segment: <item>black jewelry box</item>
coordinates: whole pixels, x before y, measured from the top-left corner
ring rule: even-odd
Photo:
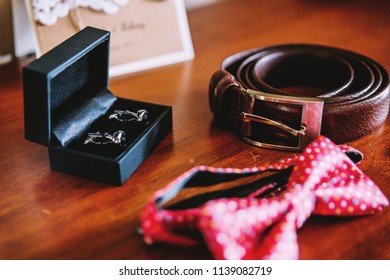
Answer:
[[[161,141],[172,129],[172,107],[119,98],[115,97],[108,88],[109,48],[110,32],[90,27],[82,30],[44,55],[23,68],[24,111],[25,115],[25,137],[29,140],[43,145],[48,146],[51,169],[113,185],[122,185]],[[84,143],[90,132],[108,133],[112,135],[119,130],[125,131],[126,140],[120,144],[111,143],[103,144]],[[134,121],[119,121],[115,118],[109,119],[110,115],[116,110],[127,110],[135,112],[141,109],[147,110],[148,116],[147,121],[142,122]]]

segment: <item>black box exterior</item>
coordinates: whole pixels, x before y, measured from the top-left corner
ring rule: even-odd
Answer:
[[[24,107],[25,113],[25,138],[48,147],[51,169],[109,184],[120,185],[124,183],[168,133],[172,130],[172,107],[114,97],[107,87],[108,83],[109,47],[110,33],[96,28],[87,27],[46,54],[23,68]],[[126,145],[119,147],[112,145],[105,145],[101,147],[83,144],[88,132],[105,132],[112,133],[117,129],[124,130],[128,135]],[[149,118],[147,124],[121,123],[115,120],[109,120],[108,115],[115,110],[127,110],[136,111],[140,109],[147,109]]]

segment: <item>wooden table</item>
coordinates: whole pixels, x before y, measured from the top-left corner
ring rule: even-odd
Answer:
[[[240,167],[257,166],[287,157],[292,153],[258,148],[244,143],[235,134],[215,128],[208,106],[208,82],[224,57],[239,51],[259,46],[296,42],[325,44],[352,50],[371,57],[390,70],[390,23],[389,19],[390,1],[314,1],[294,0],[272,1],[244,0],[227,0],[192,11],[188,14],[196,58],[192,61],[110,80],[110,89],[118,96],[173,106],[173,130],[122,187],[110,186],[50,170],[47,148],[25,140],[23,129],[23,105],[20,68],[15,64],[0,67],[0,258],[5,259],[210,259],[211,255],[204,244],[190,249],[160,245],[150,247],[144,244],[136,229],[139,222],[140,212],[155,191],[163,187],[181,173],[197,165],[208,165],[218,167]],[[311,217],[298,232],[300,259],[390,259],[390,208],[386,208],[382,213],[372,216],[351,218]],[[390,198],[390,118],[377,132],[349,144],[364,152],[365,158],[360,167],[382,190]]]

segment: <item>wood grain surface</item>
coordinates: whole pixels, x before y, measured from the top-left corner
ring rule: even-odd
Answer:
[[[16,63],[0,67],[0,259],[208,259],[213,258],[204,244],[191,248],[173,247],[165,245],[146,246],[137,231],[140,212],[155,191],[163,187],[180,174],[196,165],[209,165],[217,167],[250,167],[272,162],[293,155],[290,153],[253,147],[241,141],[237,135],[214,127],[208,105],[208,85],[211,75],[218,67],[223,58],[236,52],[255,47],[285,43],[316,43],[349,49],[371,57],[390,70],[390,40],[389,1],[348,1],[292,0],[270,1],[246,0],[225,0],[212,5],[189,11],[188,15],[196,57],[191,61],[110,80],[110,88],[117,96],[173,106],[173,130],[122,187],[116,187],[102,184],[50,170],[47,148],[25,140],[23,126],[23,97],[20,64]],[[298,232],[300,259],[390,259],[390,206],[381,213],[377,215],[353,218],[311,217]],[[377,132],[348,144],[364,152],[365,158],[360,167],[381,189],[390,199],[390,118]]]

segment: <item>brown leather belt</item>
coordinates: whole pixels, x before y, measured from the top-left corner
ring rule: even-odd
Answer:
[[[358,139],[375,131],[384,123],[389,110],[389,80],[387,72],[381,65],[369,58],[351,51],[317,45],[289,44],[252,49],[238,53],[227,58],[222,62],[221,69],[214,73],[210,81],[209,94],[210,108],[218,125],[238,132],[246,142],[259,146],[285,150],[301,150],[320,134],[326,136],[336,143],[343,143]]]

